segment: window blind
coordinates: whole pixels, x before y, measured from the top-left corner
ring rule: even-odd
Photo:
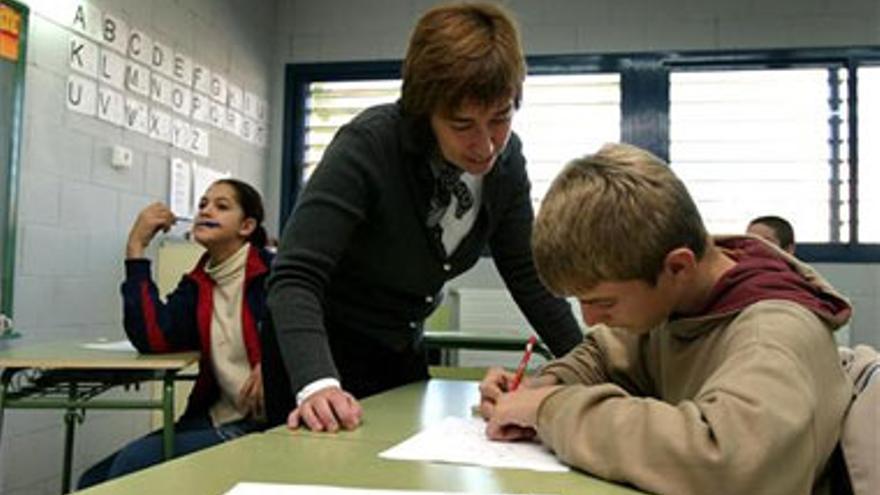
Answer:
[[[303,165],[303,180],[306,181],[320,161],[324,151],[338,129],[363,110],[374,105],[396,101],[400,95],[400,80],[365,80],[367,81],[315,82],[310,83],[306,107],[305,157]]]
[[[859,193],[859,242],[868,243],[880,243],[880,195],[876,192],[880,183],[880,141],[875,137],[880,125],[880,67],[864,67],[859,70],[858,75],[859,141],[858,139],[859,163],[858,189]]]
[[[552,180],[565,164],[572,159],[596,151],[602,143],[620,140],[620,77],[616,74],[582,74],[578,75],[533,75],[526,79],[522,104],[513,121],[513,129],[521,137],[529,175],[533,185],[532,200],[536,209]],[[400,80],[369,80],[341,82],[314,82],[310,84],[306,110],[305,160],[303,166],[303,176],[305,181],[317,165],[336,131],[361,111],[373,105],[395,101],[399,98]]]
[[[845,242],[848,238],[848,170],[846,162],[834,163],[830,130],[835,122],[846,124],[846,73],[843,69],[807,68],[802,69],[728,70],[704,70],[689,72],[673,72],[670,76],[670,160],[676,172],[686,183],[712,233],[743,233],[749,220],[760,215],[780,215],[793,224],[798,242]],[[837,143],[839,157],[847,159],[846,141]],[[837,167],[839,182],[829,181],[831,167]],[[837,89],[842,99],[834,102],[830,97],[831,88]]]

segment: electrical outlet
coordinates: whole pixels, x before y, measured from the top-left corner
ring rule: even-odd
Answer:
[[[132,167],[133,157],[133,153],[131,149],[120,145],[114,145],[112,151],[111,165],[115,168],[122,169],[126,169]]]

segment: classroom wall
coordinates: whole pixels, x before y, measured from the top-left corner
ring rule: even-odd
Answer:
[[[726,49],[872,45],[880,44],[880,3],[874,0],[572,0],[509,0],[502,3],[515,13],[520,23],[527,54],[603,53],[636,51]],[[370,2],[373,16],[365,23],[360,2],[341,0],[282,0],[279,5],[280,27],[278,53],[283,63],[388,59],[403,59],[410,30],[419,14],[437,2],[429,0],[378,0]],[[880,345],[880,311],[875,303],[880,282],[880,266],[824,263],[816,267],[854,301],[856,312],[850,329],[852,341]],[[482,260],[474,270],[451,283],[452,287],[502,288],[502,283],[490,261]],[[280,159],[270,163],[269,177],[279,177]]]
[[[500,2],[516,14],[522,28],[524,46],[528,54],[595,53],[630,51],[833,46],[877,44],[880,39],[880,5],[874,0],[581,0],[508,0]],[[364,21],[362,3],[351,0],[280,0],[279,16],[282,20],[279,35],[279,56],[286,62],[340,61],[402,58],[410,30],[420,13],[438,2],[434,0],[372,0],[367,3],[374,14]]]
[[[264,191],[275,188],[265,178],[270,148],[256,145],[226,131],[208,128],[210,146],[208,156],[200,156],[137,132],[67,109],[65,91],[72,71],[67,53],[71,33],[66,13],[75,0],[23,0],[32,9],[27,54],[25,127],[22,153],[14,316],[21,337],[7,346],[55,339],[123,338],[118,288],[123,276],[123,252],[128,230],[138,211],[154,200],[167,201],[169,157],[180,157],[245,179]],[[184,53],[271,104],[276,41],[276,2],[247,0],[87,0],[90,5],[140,29],[173,50]],[[6,415],[0,452],[0,494],[13,495],[59,493],[63,435],[61,411],[9,411]],[[148,412],[88,412],[77,433],[74,476],[91,464],[151,427]],[[110,167],[110,149],[120,143],[134,152],[132,168],[119,170]]]

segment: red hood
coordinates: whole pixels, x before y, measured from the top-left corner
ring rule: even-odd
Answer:
[[[748,237],[715,237],[715,244],[737,263],[715,285],[704,308],[699,314],[705,315],[725,313],[740,310],[759,301],[773,299],[795,302],[811,310],[824,320],[842,325],[850,317],[852,310],[848,302],[840,296],[809,267],[760,240]]]

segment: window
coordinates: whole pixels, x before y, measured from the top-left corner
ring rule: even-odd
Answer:
[[[306,119],[305,156],[303,163],[303,181],[307,180],[319,162],[324,152],[338,129],[363,110],[371,106],[392,102],[398,99],[400,91],[400,80],[377,80],[330,82],[314,82],[309,85]]]
[[[532,200],[535,211],[539,208],[541,200],[555,177],[570,160],[594,152],[604,143],[618,141],[620,137],[620,77],[616,74],[590,74],[586,75],[537,75],[527,77],[524,87],[522,106],[513,122],[513,128],[522,139],[529,177],[532,183]]]
[[[868,243],[880,243],[880,194],[877,189],[880,185],[880,142],[874,137],[880,129],[880,67],[866,67],[858,71],[859,145],[858,185],[859,193],[859,242]]]
[[[602,143],[619,140],[620,118],[620,100],[619,77],[615,74],[529,76],[525,83],[522,105],[513,121],[514,131],[521,137],[529,175],[532,182],[532,200],[536,209],[552,180],[569,160],[596,150]],[[361,111],[376,104],[392,102],[399,98],[400,79],[309,83],[306,107],[305,150],[303,164],[303,181],[308,179],[338,129]]]
[[[845,70],[839,69],[811,68],[806,69],[748,70],[715,70],[672,73],[670,77],[670,161],[696,201],[710,232],[717,233],[742,233],[749,220],[760,215],[780,215],[792,222],[799,242],[848,241],[848,185],[846,164],[835,161],[845,143],[832,143],[833,126],[846,121],[845,105],[830,103],[829,84],[846,89]],[[831,168],[836,168],[840,181],[829,183]]]
[[[880,219],[872,213],[880,210],[880,144],[870,138],[880,130],[880,48],[831,48],[798,50],[745,50],[733,52],[668,52],[602,55],[531,56],[522,107],[514,119],[514,129],[523,140],[536,209],[553,178],[569,160],[596,151],[603,142],[622,140],[640,145],[669,160],[696,200],[709,230],[714,233],[740,233],[752,217],[768,214],[782,215],[793,222],[799,243],[798,255],[808,261],[880,262]],[[337,128],[361,109],[378,102],[396,100],[399,89],[399,62],[290,65],[287,76],[293,84],[289,129],[294,129],[285,156],[282,216],[287,216],[300,183],[300,162],[312,169]]]

